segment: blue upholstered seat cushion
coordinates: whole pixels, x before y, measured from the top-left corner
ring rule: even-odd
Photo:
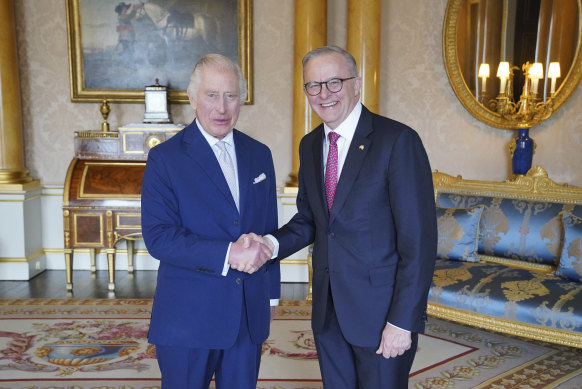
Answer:
[[[582,284],[551,274],[484,262],[473,263],[456,261],[436,260],[433,282],[429,294],[429,302],[448,307],[511,321],[582,333],[582,311],[579,304],[582,293]]]
[[[556,274],[573,281],[582,282],[582,218],[577,217],[568,213],[563,213],[564,240],[558,268],[555,273]]]
[[[480,205],[486,205],[480,220],[478,250],[478,254],[488,255],[556,266],[559,260],[562,243],[562,212],[568,212],[582,218],[582,206],[578,205],[495,197],[462,195],[450,193],[439,193],[436,204],[441,207],[464,208]]]
[[[479,262],[476,255],[479,233],[479,221],[483,210],[483,206],[477,206],[469,208],[443,208],[437,206],[436,210],[438,229],[438,237],[437,258],[474,262]]]

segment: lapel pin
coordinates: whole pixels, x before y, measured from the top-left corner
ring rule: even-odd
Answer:
[[[364,145],[360,145],[359,148],[360,150],[364,150]]]

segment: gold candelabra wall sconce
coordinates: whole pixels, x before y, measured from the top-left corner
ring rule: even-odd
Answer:
[[[481,80],[481,92],[479,102],[509,122],[511,128],[518,128],[518,136],[510,142],[509,148],[512,158],[512,169],[514,174],[526,174],[532,164],[533,155],[535,148],[535,142],[529,136],[529,129],[550,117],[553,111],[553,98],[556,92],[556,79],[561,77],[559,62],[551,62],[547,74],[550,85],[550,94],[545,100],[539,92],[540,80],[544,80],[543,64],[526,62],[522,67],[524,82],[519,100],[515,103],[514,94],[514,71],[520,69],[506,61],[501,61],[498,66],[497,75],[500,81],[499,86],[499,92],[495,99],[487,99],[487,78],[491,76],[489,64],[483,63],[479,66],[478,76]]]

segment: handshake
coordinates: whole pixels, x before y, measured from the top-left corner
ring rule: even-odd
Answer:
[[[228,260],[229,265],[233,269],[251,274],[258,270],[262,266],[272,257],[274,248],[272,241],[268,238],[251,233],[241,235],[237,241],[231,244]]]

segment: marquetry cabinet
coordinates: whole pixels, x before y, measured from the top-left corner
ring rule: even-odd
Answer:
[[[109,282],[108,290],[115,290],[115,247],[122,240],[127,241],[128,263],[128,271],[133,272],[133,241],[141,238],[141,188],[148,150],[177,133],[184,126],[169,124],[163,127],[141,124],[123,127],[114,132],[76,132],[75,145],[76,155],[70,163],[65,181],[63,208],[65,259],[67,290],[73,292],[73,255],[75,249],[89,249],[91,260],[91,271],[95,272],[95,258],[96,250],[106,251],[107,261]]]

